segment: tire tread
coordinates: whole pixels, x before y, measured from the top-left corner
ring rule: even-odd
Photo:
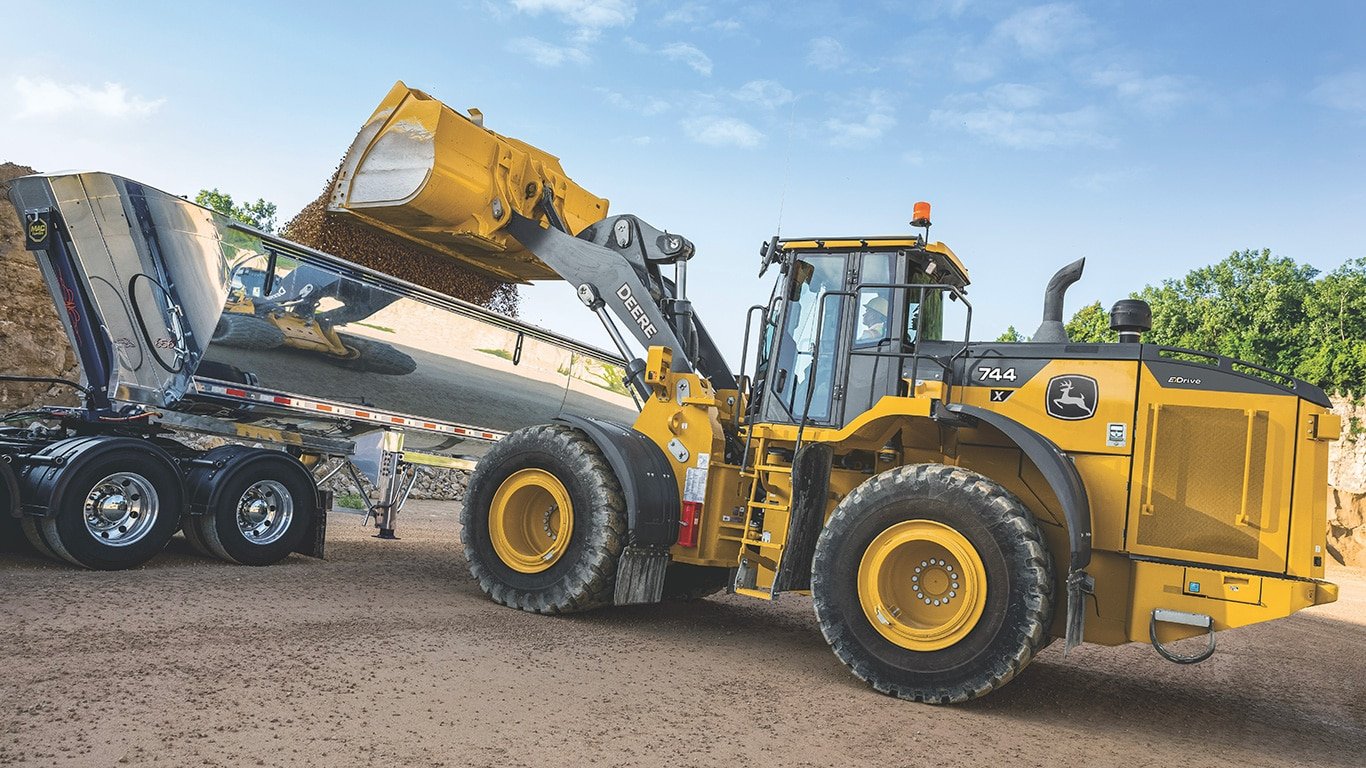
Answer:
[[[600,450],[583,432],[567,425],[549,424],[519,430],[502,439],[481,461],[472,478],[461,515],[461,536],[470,570],[484,592],[495,602],[524,611],[545,614],[574,613],[612,604],[615,588],[616,566],[626,538],[625,501],[616,477]],[[476,530],[485,531],[486,526],[475,526],[474,500],[481,497],[484,485],[505,479],[496,475],[502,460],[523,452],[542,452],[562,458],[569,464],[572,475],[585,482],[588,509],[581,511],[579,502],[575,503],[575,536],[581,529],[588,534],[577,559],[563,577],[540,589],[519,589],[504,582],[490,565],[484,562],[474,539]],[[487,488],[490,500],[494,488]],[[594,516],[590,521],[584,513]]]
[[[1003,487],[973,470],[939,464],[915,464],[888,470],[861,484],[840,503],[822,533],[813,568],[813,601],[821,632],[837,657],[854,675],[882,693],[911,701],[939,704],[959,703],[985,695],[1009,682],[1024,669],[1047,643],[1053,608],[1054,581],[1052,560],[1039,528],[1029,510]],[[833,609],[823,588],[830,577],[830,570],[838,564],[829,561],[833,541],[848,533],[870,502],[915,488],[948,489],[960,491],[971,500],[989,528],[1004,528],[1020,545],[1023,556],[1013,562],[1007,558],[1011,582],[1018,582],[1029,603],[1023,626],[1012,628],[1022,638],[1011,654],[993,658],[957,686],[918,688],[887,678],[864,654],[864,650],[840,618],[843,612]]]

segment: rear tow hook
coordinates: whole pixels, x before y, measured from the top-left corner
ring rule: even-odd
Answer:
[[[1208,615],[1163,609],[1154,609],[1150,621],[1150,639],[1153,647],[1164,659],[1177,664],[1195,664],[1206,660],[1212,656],[1217,648],[1212,618]],[[1202,628],[1207,632],[1207,645],[1204,650],[1192,655],[1183,655],[1175,653],[1163,646],[1157,635],[1157,626],[1159,622]]]

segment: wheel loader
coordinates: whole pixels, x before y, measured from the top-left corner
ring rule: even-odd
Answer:
[[[627,363],[627,378],[642,407],[633,424],[573,416],[511,433],[480,459],[462,513],[462,539],[471,572],[493,601],[546,615],[704,595],[723,590],[762,600],[809,594],[821,632],[843,664],[880,692],[919,702],[956,703],[984,695],[1007,683],[1056,637],[1065,645],[1149,642],[1167,660],[1192,664],[1214,653],[1216,632],[1281,617],[1338,596],[1324,576],[1327,453],[1341,426],[1322,390],[1290,376],[1211,353],[1142,343],[1152,315],[1142,301],[1120,300],[1111,315],[1119,343],[1072,343],[1061,322],[1064,291],[1081,275],[1082,261],[1059,270],[1045,291],[1044,321],[1029,343],[972,342],[968,270],[948,246],[929,239],[930,208],[916,203],[909,235],[772,238],[761,247],[759,274],[774,273],[771,296],[749,310],[740,372],[732,370],[686,298],[691,241],[630,215],[606,215],[606,203],[572,184],[554,156],[487,130],[477,110],[466,116],[399,82],[362,130],[342,166],[330,206],[505,280],[563,279],[603,322]],[[966,319],[961,329],[944,319],[955,302]]]

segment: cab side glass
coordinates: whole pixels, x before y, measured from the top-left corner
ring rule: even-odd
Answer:
[[[924,289],[923,291],[913,288],[906,290],[907,298],[905,340],[909,345],[921,340],[933,341],[943,339],[944,317],[944,292],[939,289]],[[912,276],[910,283],[918,285],[934,284],[935,280],[929,276],[920,273]]]
[[[874,286],[861,288],[858,297],[858,313],[855,340],[855,347],[875,346],[891,338],[891,316],[893,289],[884,285],[893,282],[893,253],[868,253],[863,256],[859,279],[861,284]]]
[[[822,300],[829,292],[842,290],[844,277],[844,256],[832,254],[821,254],[795,261],[781,323],[772,388],[788,420],[800,419],[804,411],[811,420],[820,422],[829,419],[843,299]],[[770,412],[773,418],[780,417]]]

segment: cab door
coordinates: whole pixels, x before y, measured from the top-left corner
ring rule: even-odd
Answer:
[[[848,335],[847,353],[839,355],[842,363],[835,394],[841,417],[837,423],[845,425],[867,411],[884,396],[896,394],[900,386],[903,345],[913,344],[915,339],[904,336],[900,329],[907,328],[912,298],[908,291],[890,286],[908,282],[906,276],[897,272],[906,270],[906,259],[898,259],[895,251],[876,251],[854,255],[859,269],[856,281],[857,291],[852,299],[844,298],[852,303],[852,329]]]
[[[788,289],[769,362],[768,391],[764,398],[761,419],[771,423],[798,423],[805,415],[809,423],[828,424],[832,420],[839,345],[843,332],[846,297],[828,295],[845,289],[846,259],[844,254],[813,253],[802,255],[794,261],[788,276]]]

